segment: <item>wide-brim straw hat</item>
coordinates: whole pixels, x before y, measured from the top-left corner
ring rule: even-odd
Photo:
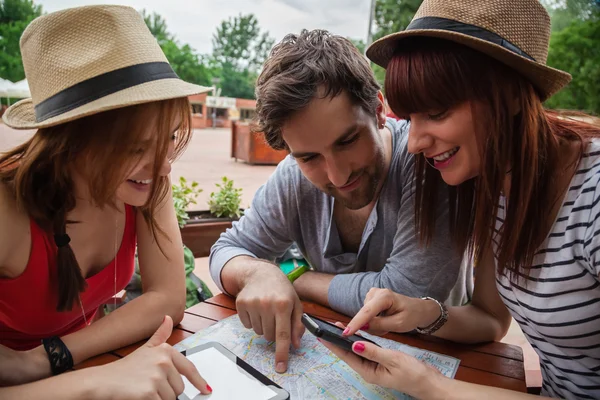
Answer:
[[[402,41],[412,37],[433,37],[449,40],[472,48],[498,60],[512,68],[528,79],[536,88],[542,100],[547,99],[570,82],[572,75],[546,65],[551,31],[550,17],[538,0],[424,0],[408,27],[403,31],[388,35],[374,42],[367,50],[366,54],[373,62],[385,68],[397,50],[402,48]]]
[[[208,92],[211,88],[185,82],[178,77],[169,64],[157,41],[147,27],[141,15],[131,7],[103,5],[79,7],[56,12],[38,18],[31,22],[22,35],[20,42],[23,63],[32,97],[18,102],[7,109],[2,118],[7,126],[18,129],[31,129],[49,127],[108,110],[139,104],[182,97]]]

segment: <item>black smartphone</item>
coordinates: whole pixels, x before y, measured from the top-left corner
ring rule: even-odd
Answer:
[[[358,335],[344,336],[343,334],[343,330],[335,325],[313,316],[310,316],[304,313],[302,317],[302,322],[307,329],[314,335],[319,338],[327,341],[347,351],[352,352],[352,346],[355,342],[360,341],[372,343],[380,347],[377,343]]]

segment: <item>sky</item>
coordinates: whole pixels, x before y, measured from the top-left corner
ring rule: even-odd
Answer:
[[[148,13],[157,12],[166,20],[168,30],[182,44],[187,43],[202,55],[212,52],[211,39],[221,21],[237,15],[253,13],[257,17],[261,31],[266,31],[278,42],[288,33],[297,33],[302,29],[327,29],[333,33],[365,41],[367,36],[370,0],[33,0],[37,4],[41,4],[45,13],[78,6],[97,4],[118,4],[131,6],[138,10],[145,9]]]

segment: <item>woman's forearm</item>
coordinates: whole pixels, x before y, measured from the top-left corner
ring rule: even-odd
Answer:
[[[478,400],[482,399],[491,400],[524,400],[545,399],[546,397],[535,396],[530,394],[492,387],[475,384],[453,379],[446,378],[440,374],[438,374],[430,380],[419,389],[419,391],[414,393],[415,396],[424,400]]]
[[[170,315],[176,325],[181,321],[185,307],[185,296],[177,296],[181,299],[160,292],[147,292],[82,330],[73,333],[62,338],[72,355],[75,365],[93,356],[126,346],[151,336],[161,323],[165,315]]]
[[[93,397],[100,392],[94,386],[94,380],[90,378],[93,373],[93,369],[86,369],[86,370],[71,372],[32,383],[16,386],[0,388],[0,398],[4,400],[31,399],[64,400],[93,399],[99,399],[99,397]]]
[[[484,311],[472,305],[457,307],[449,307],[448,312],[448,319],[445,325],[433,335],[434,336],[461,343],[478,343],[492,341],[499,341],[506,333],[510,324],[510,316],[507,314],[496,317],[492,316]],[[439,310],[437,314],[439,317]]]

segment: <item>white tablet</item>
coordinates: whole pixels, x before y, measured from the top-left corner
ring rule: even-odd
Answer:
[[[209,384],[214,392],[209,395],[203,395],[182,375],[185,386],[184,392],[177,398],[181,400],[198,400],[202,399],[219,400],[241,399],[248,400],[284,400],[289,399],[289,393],[217,342],[210,342],[182,352],[195,366],[201,375]]]

